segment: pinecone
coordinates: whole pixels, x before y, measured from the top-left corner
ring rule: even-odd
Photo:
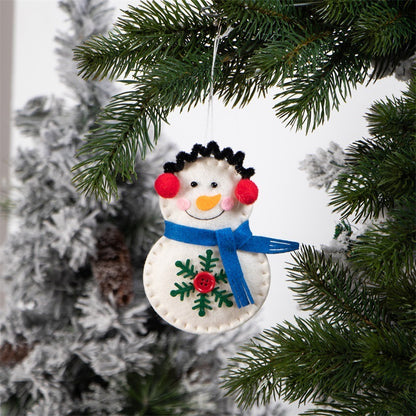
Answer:
[[[102,295],[111,302],[114,302],[116,306],[120,307],[128,305],[132,301],[133,295],[133,275],[130,257],[128,249],[125,243],[124,238],[120,231],[114,225],[107,225],[100,230],[97,236],[96,249],[96,257],[92,264],[92,270],[95,278],[99,285]]]
[[[0,347],[0,366],[13,366],[24,360],[23,359],[27,356],[31,349],[24,338],[16,341],[16,344],[14,345],[6,341]]]

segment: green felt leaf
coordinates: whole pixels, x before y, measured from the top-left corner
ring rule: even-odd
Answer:
[[[208,295],[203,293],[198,293],[197,298],[194,303],[195,303],[195,306],[191,309],[196,310],[198,310],[198,314],[202,317],[206,315],[206,310],[212,310],[212,307],[208,305],[212,302],[208,299]]]
[[[223,282],[224,283],[228,283],[228,280],[226,274],[222,268],[219,273],[215,273],[215,278],[217,283]]]
[[[220,259],[218,258],[212,258],[213,252],[212,250],[206,250],[206,254],[205,256],[199,255],[199,257],[201,260],[200,265],[201,263],[202,269],[203,271],[212,272],[215,266],[216,266],[216,262]]]
[[[220,290],[218,286],[212,290],[212,295],[213,293],[216,302],[218,303],[218,307],[222,307],[223,304],[228,307],[229,307],[233,306],[233,302],[230,298],[234,295],[232,293],[228,293],[227,290]]]
[[[185,263],[185,264],[179,260],[175,262],[175,265],[180,269],[177,273],[178,276],[182,276],[181,275],[185,278],[194,278],[197,273],[195,270],[194,265],[193,266],[188,258]]]
[[[177,290],[172,290],[169,294],[173,297],[180,295],[180,300],[183,301],[185,297],[189,297],[189,295],[195,291],[195,286],[191,283],[187,283],[183,282],[182,284],[178,283],[174,283],[177,288]]]

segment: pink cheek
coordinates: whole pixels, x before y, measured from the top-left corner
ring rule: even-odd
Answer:
[[[232,209],[234,207],[235,203],[233,198],[231,197],[225,197],[221,202],[221,207],[224,211],[228,211]]]
[[[188,200],[184,198],[179,198],[177,201],[177,206],[180,210],[184,210],[184,211],[190,208],[191,202]]]

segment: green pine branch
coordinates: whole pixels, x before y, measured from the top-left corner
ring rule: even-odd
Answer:
[[[116,27],[113,32],[110,32],[107,36],[97,35],[87,40],[81,45],[74,49],[74,60],[78,62],[78,74],[86,79],[100,80],[106,78],[112,79],[117,78],[123,75],[127,76],[130,72],[136,68],[136,54],[135,50],[139,45],[131,45],[132,41],[126,38],[120,32]]]
[[[209,3],[203,0],[198,1],[176,2],[142,2],[140,7],[130,6],[116,23],[113,30],[106,36],[98,35],[87,40],[74,50],[74,58],[78,63],[79,75],[86,79],[102,79],[106,77],[113,79],[122,76],[127,77],[130,73],[135,74],[168,57],[185,57],[194,52],[204,39],[213,37],[216,31],[212,21],[200,11],[204,7],[208,7]]]
[[[117,194],[117,179],[132,180],[135,176],[134,168],[137,152],[144,158],[148,150],[152,150],[160,133],[161,123],[166,121],[167,114],[176,106],[194,105],[202,99],[198,91],[189,88],[189,84],[199,85],[201,89],[207,91],[208,87],[208,79],[205,75],[209,72],[209,63],[196,65],[191,59],[187,61],[186,72],[182,73],[183,65],[179,67],[173,60],[167,60],[154,67],[151,73],[137,81],[131,81],[127,83],[135,87],[134,92],[126,92],[116,95],[104,109],[96,121],[96,126],[87,137],[87,140],[78,153],[79,159],[88,156],[72,168],[75,172],[74,181],[80,191],[103,198],[108,199]],[[150,126],[154,129],[150,133]]]
[[[313,415],[407,415],[416,413],[416,391],[414,381],[416,377],[416,345],[414,341],[416,324],[416,233],[416,203],[414,191],[416,187],[416,129],[416,78],[413,78],[401,99],[390,99],[374,104],[367,118],[370,125],[371,138],[355,142],[350,148],[346,162],[348,170],[337,178],[332,204],[345,216],[354,215],[356,220],[367,219],[366,229],[358,236],[354,235],[355,227],[345,230],[351,235],[344,246],[341,241],[331,255],[304,246],[294,256],[289,271],[293,290],[301,306],[312,314],[308,319],[296,318],[295,323],[280,325],[247,344],[228,366],[223,386],[244,408],[259,403],[268,403],[278,397],[288,401],[308,402],[317,406],[303,414]]]
[[[370,65],[370,60],[356,54],[352,48],[351,44],[344,43],[335,50],[325,55],[325,60],[320,63],[320,67],[310,73],[296,75],[296,81],[289,80],[282,83],[282,91],[276,94],[274,98],[277,102],[274,107],[277,115],[289,125],[299,129],[304,128],[308,131],[313,130],[328,119],[333,109],[338,109],[341,103],[345,101],[351,95],[352,89],[365,81]]]
[[[352,388],[347,383],[357,377],[362,369],[362,364],[358,361],[344,369],[345,358],[344,354],[352,348],[357,340],[357,334],[350,334],[344,328],[332,326],[326,322],[313,319],[303,320],[297,317],[295,325],[288,323],[266,331],[260,336],[244,346],[227,369],[226,377],[223,386],[227,392],[235,397],[239,405],[247,408],[255,404],[262,405],[276,399],[276,393],[285,400],[292,402],[298,400],[303,404],[308,400],[316,400],[331,393],[348,391]],[[323,372],[327,377],[322,377]]]
[[[344,326],[331,324],[324,320],[311,318],[306,320],[297,318],[295,324],[286,323],[264,333],[246,345],[232,361],[227,370],[223,385],[227,392],[235,397],[240,406],[247,408],[255,404],[266,404],[275,399],[277,394],[286,401],[304,403],[308,401],[320,405],[325,404],[327,415],[348,414],[385,414],[409,414],[409,409],[415,409],[414,390],[410,385],[415,373],[409,370],[408,362],[413,358],[408,353],[412,351],[412,337],[400,338],[399,331],[391,327],[383,331],[363,333],[356,329],[348,329]],[[303,414],[320,414],[321,409],[315,409]],[[338,413],[338,409],[343,409],[343,413]]]
[[[353,27],[352,39],[361,52],[367,54],[371,53],[374,57],[381,56],[387,56],[400,50],[409,42],[414,38],[414,15],[410,14],[403,14],[400,2],[395,2],[380,1],[372,3],[371,7],[364,7]]]
[[[136,81],[129,83],[144,89],[147,98],[149,102],[164,109],[164,111],[169,112],[178,107],[181,111],[187,107],[190,108],[205,100],[208,94],[211,65],[210,59],[201,60],[199,56],[190,55],[179,60],[175,58],[168,58],[152,66],[151,72],[147,76],[143,76]],[[191,84],[194,88],[189,88]]]
[[[251,39],[259,39],[268,40],[276,36],[276,34],[289,28],[294,24],[298,24],[300,16],[303,15],[304,8],[299,8],[293,7],[293,1],[289,0],[278,1],[258,0],[214,0],[213,3],[221,16],[226,16],[228,21],[233,23],[238,33],[244,33],[244,37]]]
[[[360,140],[354,143],[349,149],[346,160],[347,171],[339,176],[337,185],[333,189],[333,196],[330,204],[344,217],[354,215],[356,220],[365,220],[369,218],[377,218],[389,210],[393,209],[399,201],[413,197],[416,186],[416,134],[415,130],[416,120],[416,82],[414,76],[405,94],[399,99],[395,98],[377,102],[372,106],[367,116],[372,137],[366,140]]]
[[[403,271],[407,276],[415,266],[414,261],[416,254],[416,198],[413,196],[397,202],[395,208],[389,211],[389,216],[384,222],[372,225],[361,235],[357,238],[352,247],[351,259],[357,268],[364,271],[368,275],[375,281],[383,282],[385,284],[397,284],[398,276],[402,276]],[[399,280],[399,284],[408,277]]]
[[[295,262],[288,266],[289,276],[293,286],[290,288],[295,292],[295,297],[303,309],[310,311],[313,317],[320,317],[330,322],[354,322],[358,327],[362,325],[373,329],[383,325],[380,317],[385,317],[384,305],[379,303],[376,289],[368,287],[364,279],[332,258],[308,246],[303,246],[292,257]]]
[[[395,281],[392,280],[383,282],[383,289],[381,292],[380,297],[382,298],[387,310],[393,311],[391,313],[393,325],[404,333],[413,336],[416,325],[416,315],[414,311],[416,311],[416,269],[415,265],[409,273],[401,273]],[[414,358],[408,363],[411,370],[416,371],[416,352],[414,352]]]
[[[334,46],[334,38],[331,30],[316,32],[311,28],[300,33],[295,31],[288,31],[284,38],[273,40],[257,51],[249,62],[253,75],[257,77],[260,83],[272,86],[286,79],[296,76],[305,75],[319,68],[332,50]],[[310,59],[311,55],[315,56],[314,60]]]
[[[378,100],[371,106],[369,111],[366,116],[370,134],[377,138],[388,138],[400,141],[402,137],[415,134],[416,112],[416,77],[413,76],[409,82],[407,88],[403,93],[403,96],[398,98],[394,97],[391,98],[387,97],[383,100]]]
[[[377,218],[382,215],[388,210],[394,208],[396,201],[404,197],[409,197],[413,195],[416,184],[416,149],[415,138],[414,134],[399,135],[395,141],[390,137],[379,137],[355,142],[349,149],[346,161],[347,171],[339,175],[337,184],[333,189],[333,196],[330,203],[336,212],[340,212],[343,217],[353,215],[356,221],[371,218]]]
[[[288,125],[311,130],[324,122],[333,110],[349,97],[353,88],[368,79],[370,63],[374,63],[373,79],[377,79],[395,68],[401,60],[410,58],[416,51],[415,11],[410,1],[398,2],[371,0],[366,2],[325,0],[314,1],[270,0],[198,0],[167,2],[149,1],[128,9],[107,36],[96,36],[76,48],[74,54],[81,75],[87,79],[117,78],[121,76],[132,82],[127,83],[132,89],[124,95],[116,96],[110,106],[104,109],[81,151],[82,160],[77,166],[76,184],[81,191],[108,198],[115,194],[117,178],[131,180],[135,159],[132,154],[136,148],[143,156],[157,141],[160,125],[174,108],[189,108],[207,98],[213,42],[218,29],[223,33],[227,27],[233,30],[219,44],[214,77],[214,92],[226,105],[245,106],[255,97],[265,95],[273,85],[282,89],[276,96],[275,113],[285,120]],[[121,113],[123,101],[127,101],[125,118]],[[210,14],[202,13],[205,7],[210,8]]]
[[[317,13],[320,19],[332,25],[350,26],[354,24],[366,10],[371,8],[373,2],[358,2],[355,0],[345,0],[341,2],[337,0],[326,0],[326,1],[316,5],[317,9]]]
[[[180,376],[176,373],[173,365],[168,359],[164,359],[155,364],[150,374],[144,375],[131,372],[126,375],[126,384],[123,388],[125,397],[121,414],[126,415],[143,416],[150,415],[154,416],[179,415],[188,415],[195,414],[198,410],[197,406],[193,402],[192,397],[180,383]]]
[[[165,120],[165,115],[157,108],[146,106],[144,98],[136,93],[126,92],[114,96],[111,101],[105,108],[96,121],[96,126],[88,136],[86,141],[77,154],[79,158],[87,157],[72,168],[76,173],[73,180],[77,185],[77,189],[87,194],[93,194],[104,199],[108,199],[117,192],[116,182],[119,176],[123,180],[130,180],[135,176],[134,163],[138,152],[144,157],[147,151],[153,148],[153,142],[159,134],[162,120]],[[149,126],[153,126],[153,141],[150,137]]]

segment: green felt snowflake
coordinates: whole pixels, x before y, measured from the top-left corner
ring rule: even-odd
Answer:
[[[205,256],[201,255],[198,257],[201,259],[200,263],[202,267],[201,271],[196,270],[194,266],[188,258],[184,263],[178,260],[174,264],[180,269],[176,274],[187,280],[180,283],[174,283],[176,288],[169,293],[173,297],[179,296],[181,301],[192,294],[196,293],[195,305],[192,309],[198,311],[198,315],[202,317],[206,315],[206,310],[212,310],[212,298],[217,304],[219,308],[223,306],[230,307],[234,304],[230,298],[234,296],[225,289],[220,290],[220,283],[227,283],[227,276],[222,268],[217,274],[213,272],[219,258],[213,258],[213,250],[206,250]]]

